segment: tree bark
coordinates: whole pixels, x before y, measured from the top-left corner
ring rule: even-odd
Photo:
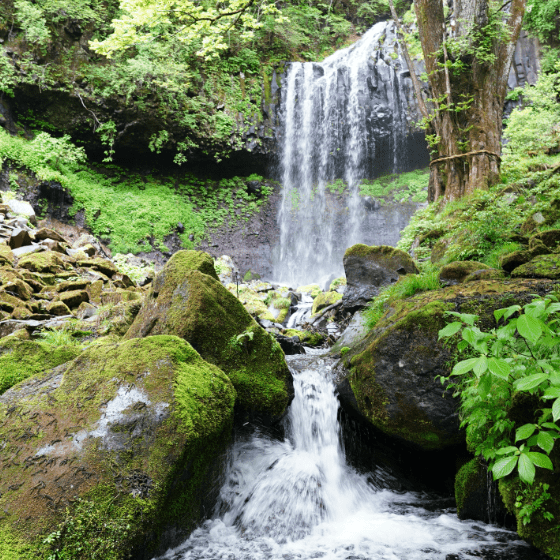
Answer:
[[[433,99],[432,127],[437,133],[432,146],[437,155],[431,164],[429,198],[432,202],[442,195],[445,202],[458,199],[478,189],[486,189],[499,181],[503,106],[507,89],[507,80],[526,5],[526,0],[512,0],[509,13],[501,15],[490,11],[500,9],[489,0],[454,0],[451,17],[446,22],[442,0],[414,0],[424,58]],[[493,32],[500,27],[492,26],[498,16],[504,18],[505,33]]]

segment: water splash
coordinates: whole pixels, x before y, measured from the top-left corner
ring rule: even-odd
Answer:
[[[366,210],[359,194],[359,183],[366,178],[413,169],[417,164],[419,150],[423,157],[426,147],[414,145],[409,107],[413,106],[410,77],[396,45],[392,24],[383,22],[374,26],[355,44],[334,54],[321,63],[291,63],[282,88],[282,146],[280,168],[283,187],[283,198],[279,214],[280,246],[276,256],[274,276],[277,280],[294,285],[318,282],[342,273],[342,255],[347,246],[364,241],[363,221]],[[332,186],[338,178],[337,188]]]
[[[289,412],[286,440],[278,441],[257,433],[235,445],[227,479],[221,490],[217,517],[196,530],[184,544],[166,554],[163,558],[177,560],[281,560],[321,558],[327,560],[438,560],[480,557],[481,553],[488,552],[494,560],[505,560],[537,558],[515,534],[488,525],[459,521],[453,511],[434,509],[431,498],[425,494],[396,492],[384,487],[391,476],[381,472],[369,477],[358,473],[347,464],[340,437],[340,427],[337,419],[338,403],[330,376],[330,361],[322,356],[299,356],[290,362],[302,368],[294,373],[295,397]]]

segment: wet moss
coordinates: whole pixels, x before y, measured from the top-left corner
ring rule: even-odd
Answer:
[[[455,478],[455,496],[458,515],[461,519],[461,510],[463,509],[466,500],[471,493],[479,488],[479,482],[480,478],[479,471],[479,463],[478,459],[474,458],[461,467]]]
[[[53,347],[45,343],[28,340],[15,339],[11,337],[0,340],[0,394],[4,393],[9,388],[27,378],[73,360],[81,352],[77,346],[69,346]]]
[[[330,291],[323,293],[319,294],[314,300],[312,310],[312,315],[314,315],[323,309],[333,304],[342,299],[343,295],[335,291]]]
[[[516,268],[511,273],[512,277],[519,278],[544,278],[556,280],[560,278],[560,254],[551,254],[534,257],[531,261]]]
[[[167,267],[157,276],[137,317],[124,338],[129,339],[160,334],[172,334],[187,340],[205,360],[218,366],[230,377],[237,391],[239,404],[244,408],[275,415],[282,414],[289,401],[288,389],[290,374],[281,349],[272,336],[258,326],[237,298],[213,278],[196,270],[184,270],[170,275]],[[241,337],[242,345],[237,344],[238,338],[245,333],[246,337]]]
[[[19,261],[18,266],[33,272],[46,273],[54,273],[59,272],[64,269],[64,262],[59,254],[53,251],[46,251],[44,252],[31,254],[23,257]]]

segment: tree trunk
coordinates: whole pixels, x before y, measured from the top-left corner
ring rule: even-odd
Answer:
[[[431,164],[429,198],[432,202],[442,195],[445,202],[460,198],[478,189],[486,189],[499,181],[500,167],[503,105],[507,88],[507,79],[527,0],[512,0],[509,13],[498,16],[506,19],[504,32],[499,33],[500,25],[496,20],[499,7],[489,0],[455,0],[450,18],[445,19],[442,0],[414,0],[423,52],[432,96],[431,126],[433,133],[432,150],[437,154]]]

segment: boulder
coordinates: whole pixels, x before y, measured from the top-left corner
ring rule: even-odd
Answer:
[[[298,336],[291,337],[287,337],[280,334],[276,334],[275,338],[280,345],[285,355],[305,354],[305,350],[303,346],[300,342]]]
[[[51,315],[58,316],[66,316],[71,314],[71,311],[67,305],[62,301],[55,301],[48,304],[46,308],[47,312]]]
[[[82,302],[89,302],[89,296],[86,290],[74,290],[70,291],[65,291],[58,294],[55,301],[59,301],[67,305],[70,309],[78,307]]]
[[[186,340],[208,361],[223,369],[236,388],[239,403],[244,409],[269,414],[275,417],[283,413],[289,401],[291,392],[291,376],[281,348],[274,338],[255,322],[237,298],[221,285],[215,274],[209,276],[194,266],[208,270],[206,262],[212,263],[211,257],[206,258],[191,251],[182,251],[175,254],[156,277],[134,322],[125,336],[125,340],[161,334],[173,334]]]
[[[35,240],[38,241],[49,239],[63,243],[68,243],[68,241],[61,235],[57,232],[49,228],[41,228],[35,232]]]
[[[511,276],[515,278],[546,278],[555,280],[560,278],[560,254],[541,255],[536,257],[527,263],[517,267],[512,271]]]
[[[412,258],[406,252],[387,246],[374,246],[370,247],[362,244],[351,246],[346,252],[343,261],[347,283],[342,305],[345,310],[353,312],[366,306],[379,292],[380,288],[395,282],[404,274],[415,274],[419,272]]]
[[[504,255],[499,259],[500,265],[506,272],[511,273],[516,268],[530,261],[537,256],[550,253],[550,250],[539,239],[539,243],[534,243],[532,249],[514,251],[514,252]]]
[[[62,346],[54,347],[45,343],[27,340],[19,340],[8,337],[0,340],[0,395],[8,389],[23,380],[73,360],[81,352],[77,346]],[[23,328],[20,323],[19,329]]]
[[[485,269],[477,270],[469,274],[464,278],[463,283],[474,281],[487,280],[499,280],[505,278],[503,271],[494,268]]]
[[[540,232],[532,236],[529,241],[529,247],[532,248],[539,242],[543,243],[545,246],[551,250],[556,250],[560,244],[560,229],[547,230],[549,231]]]
[[[4,292],[12,294],[24,301],[28,301],[32,297],[33,293],[33,289],[29,284],[22,280],[17,278],[15,278],[8,282],[4,283],[0,289]]]
[[[489,265],[474,261],[455,261],[444,266],[441,270],[439,276],[439,281],[445,286],[458,284],[464,282],[469,275],[478,271],[490,269]]]
[[[16,249],[21,247],[26,246],[31,244],[32,240],[29,234],[25,229],[16,228],[12,231],[11,236],[9,241],[9,245],[12,249]]]
[[[337,302],[341,300],[343,296],[339,293],[335,291],[330,291],[323,293],[319,294],[314,300],[312,308],[312,315],[314,315],[323,309],[332,305]]]
[[[36,224],[36,216],[34,211],[30,203],[26,201],[21,201],[13,199],[15,200],[10,200],[6,203],[12,213],[26,217],[32,224]]]
[[[118,270],[112,261],[98,257],[93,258],[83,259],[77,261],[77,266],[85,268],[92,268],[110,277],[114,274],[118,272]]]
[[[6,264],[13,265],[15,258],[13,253],[8,245],[1,243],[0,246],[0,265]]]
[[[88,557],[114,558],[159,556],[183,540],[204,517],[215,497],[213,482],[219,474],[220,458],[231,436],[235,391],[227,377],[219,368],[205,362],[186,341],[170,336],[159,336],[119,343],[94,344],[70,364],[21,383],[0,397],[0,433],[4,457],[18,456],[20,460],[4,463],[0,483],[0,506],[4,514],[0,520],[2,542],[11,542],[14,558],[38,557],[29,549],[57,529],[61,522],[81,527],[79,531],[63,531],[51,537],[51,552],[61,557],[78,558],[83,556],[83,547],[87,545]]]
[[[31,245],[26,245],[13,250],[13,255],[19,259],[25,255],[41,252],[46,249],[42,245],[34,244]]]
[[[64,268],[64,262],[59,253],[52,251],[43,251],[45,252],[30,254],[22,257],[19,261],[18,266],[33,272],[48,273],[56,273],[62,271]]]
[[[553,281],[510,280],[506,281],[481,281],[462,284],[420,294],[407,299],[394,302],[372,330],[362,339],[350,345],[343,362],[350,365],[345,377],[355,399],[340,400],[344,405],[355,409],[366,419],[383,432],[412,446],[426,450],[447,448],[463,441],[465,435],[459,430],[458,403],[452,396],[452,391],[442,385],[436,376],[449,374],[453,350],[451,345],[438,340],[438,331],[454,318],[446,315],[447,310],[480,315],[478,326],[485,331],[495,325],[493,310],[532,301],[534,294],[544,295],[553,289]]]

